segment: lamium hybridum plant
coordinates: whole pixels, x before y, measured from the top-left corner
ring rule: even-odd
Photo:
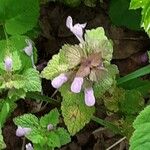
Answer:
[[[104,28],[100,27],[90,30],[86,30],[84,35],[84,28],[86,27],[86,23],[82,24],[76,23],[78,24],[73,25],[73,21],[71,17],[72,16],[68,16],[66,21],[66,25],[70,30],[77,38],[79,40],[79,44],[74,45],[66,44],[62,47],[58,54],[54,55],[45,68],[41,73],[43,78],[50,80],[53,87],[59,90],[63,98],[61,108],[65,123],[70,133],[73,135],[77,132],[82,128],[83,128],[86,123],[88,123],[93,115],[95,108],[94,106],[96,102],[96,98],[99,98],[114,85],[116,84],[115,78],[118,73],[118,70],[116,66],[111,64],[113,49],[112,42],[105,37]]]
[[[35,46],[33,40],[29,35],[33,33],[38,21],[40,6],[40,0],[0,0],[0,31],[2,35],[0,38],[0,149],[5,149],[6,147],[2,134],[3,127],[6,120],[17,107],[16,101],[24,99],[30,95],[35,95],[28,98],[49,102],[59,102],[42,94],[41,77],[51,81],[52,86],[61,93],[61,110],[55,108],[46,114],[38,118],[36,115],[30,113],[19,116],[13,119],[16,126],[16,135],[24,140],[28,139],[30,142],[22,146],[28,150],[41,150],[46,149],[53,150],[71,142],[71,137],[81,130],[91,119],[99,123],[117,133],[125,135],[129,139],[133,130],[132,124],[135,117],[144,107],[144,101],[143,97],[149,89],[150,82],[138,79],[130,81],[135,86],[131,88],[128,84],[123,85],[122,82],[126,81],[126,77],[123,79],[116,80],[116,75],[119,73],[116,65],[111,64],[113,49],[112,41],[107,38],[103,28],[99,27],[95,29],[85,30],[87,23],[79,24],[81,23],[73,24],[72,16],[68,16],[66,20],[66,26],[76,37],[79,41],[79,44],[72,45],[68,44],[63,45],[58,54],[55,54],[41,73],[41,75],[36,69],[37,55]],[[131,149],[136,149],[137,145],[140,145],[140,140],[133,141],[140,138],[142,130],[143,120],[143,115],[149,116],[149,106],[141,114],[134,123],[134,127],[135,131],[133,136],[129,142],[132,144]],[[111,115],[115,115],[119,118],[111,122],[94,117],[95,107],[99,102],[103,104],[103,109],[107,114],[109,118]],[[148,17],[148,2],[144,1],[142,2],[143,15],[144,27],[149,34],[149,25],[144,19]],[[91,6],[96,4],[96,0],[82,0],[86,5]],[[136,2],[138,0],[132,0],[131,9],[139,8],[139,3]],[[70,0],[66,0],[65,3],[73,6]],[[65,129],[62,123],[62,118],[68,130]],[[150,130],[148,126],[145,130],[146,131]],[[149,141],[148,136],[146,136],[146,141]],[[133,73],[134,78],[138,77]],[[133,5],[135,1],[138,5]],[[73,2],[82,2],[78,0]],[[131,79],[131,75],[127,78]],[[142,85],[140,88],[138,84]]]

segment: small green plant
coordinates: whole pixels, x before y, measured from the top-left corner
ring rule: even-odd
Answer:
[[[32,141],[34,149],[37,150],[45,149],[52,150],[55,148],[60,148],[61,146],[66,144],[70,142],[71,140],[69,133],[64,128],[60,127],[58,127],[59,119],[59,113],[57,109],[53,109],[47,114],[43,116],[39,119],[34,115],[30,114],[26,114],[22,116],[18,117],[17,116],[14,120],[14,122],[18,127],[18,129],[16,131],[16,135],[20,137],[24,136],[31,141]]]

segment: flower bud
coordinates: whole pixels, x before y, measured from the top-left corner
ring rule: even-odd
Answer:
[[[11,57],[7,56],[4,61],[5,70],[7,71],[11,71],[12,70],[12,66],[13,62]]]
[[[47,127],[48,132],[49,131],[53,129],[55,127],[51,124],[50,123]]]
[[[29,133],[31,130],[31,128],[24,128],[20,126],[19,125],[16,131],[16,136],[21,137],[21,136],[25,136],[25,134]]]
[[[71,91],[75,93],[79,93],[81,90],[83,82],[83,77],[75,77],[71,85]]]
[[[30,40],[26,40],[27,46],[23,49],[25,53],[29,56],[31,56],[33,54],[33,50],[32,43]]]
[[[84,90],[85,98],[85,104],[90,107],[90,106],[94,106],[95,102],[95,98],[93,88],[87,88]]]
[[[27,143],[29,144],[26,144],[25,148],[26,146],[26,150],[34,150],[34,149],[31,143]]]
[[[51,83],[53,87],[57,89],[62,86],[65,82],[67,82],[68,79],[66,75],[62,73],[63,74],[61,74],[53,79]]]

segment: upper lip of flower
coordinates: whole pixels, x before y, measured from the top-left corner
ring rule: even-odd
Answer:
[[[81,44],[84,40],[83,39],[83,30],[86,26],[87,23],[81,24],[78,23],[73,26],[73,21],[71,16],[68,16],[66,21],[66,25],[71,31],[78,39],[80,42]]]
[[[25,40],[25,41],[27,45],[24,49],[23,49],[25,53],[29,56],[31,56],[33,53],[33,49],[32,42],[28,39]]]

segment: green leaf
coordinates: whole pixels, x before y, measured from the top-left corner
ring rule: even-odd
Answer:
[[[112,58],[113,48],[112,43],[108,40],[106,36],[103,28],[102,27],[98,27],[98,28],[90,30],[86,30],[85,36],[85,40],[87,47],[88,52],[89,54],[94,53],[101,53],[103,59],[109,62],[110,62],[110,61]]]
[[[5,83],[6,87],[10,89],[14,88],[17,89],[23,88],[25,85],[25,78],[21,75],[15,74],[13,75],[11,80]]]
[[[49,147],[54,148],[58,147],[58,149],[61,145],[59,137],[54,131],[52,131],[48,133],[47,144]]]
[[[0,130],[0,149],[5,149],[6,147],[6,145],[3,139],[2,130],[1,128]]]
[[[4,31],[3,26],[0,26],[0,40],[5,39],[5,35]]]
[[[15,102],[14,103],[13,99],[10,99],[6,98],[4,99],[0,99],[0,125],[2,128],[6,120],[11,114],[15,109],[17,106]]]
[[[148,34],[150,38],[150,2],[148,2],[144,7],[144,9],[142,11],[142,22],[141,26],[144,27],[145,30]]]
[[[70,134],[73,135],[74,135],[84,127],[91,119],[95,110],[94,107],[89,107],[85,105],[84,98],[84,94],[82,92],[78,94],[75,94],[71,92],[68,90],[69,88],[66,84],[66,86],[64,85],[61,89],[60,91],[63,98],[62,104],[61,106],[62,114],[64,118],[64,121],[67,127]]]
[[[149,80],[143,80],[139,78],[135,78],[135,79],[130,80],[121,84],[119,84],[119,86],[127,90],[130,90],[134,89],[138,91],[144,96],[148,95],[149,92],[150,82]]]
[[[27,91],[31,91],[35,92],[36,91],[40,92],[42,88],[41,85],[41,80],[39,74],[39,73],[36,69],[30,68],[31,69],[27,69],[23,74],[24,78],[25,76],[25,80],[26,80],[24,89]]]
[[[119,103],[120,101],[124,101],[125,97],[125,90],[120,88],[115,87],[111,87],[113,88],[109,89],[109,92],[106,92],[102,97],[102,98],[104,102],[105,107],[106,105],[107,110],[114,113],[114,112],[118,112],[119,110]]]
[[[142,7],[143,8],[148,1],[149,0],[131,0],[130,5],[130,9],[137,9]]]
[[[48,144],[46,142],[46,138],[43,132],[41,132],[43,131],[37,128],[33,127],[32,127],[30,132],[28,132],[30,133],[25,135],[28,140],[29,138],[29,140],[33,142],[31,143],[43,145]]]
[[[95,7],[96,6],[96,2],[98,1],[94,0],[84,0],[84,4],[89,7]]]
[[[117,75],[119,71],[118,70],[117,66],[115,65],[110,65],[106,67],[107,71],[106,70],[104,74],[102,74],[102,76],[98,83],[95,83],[93,87],[95,95],[95,97],[99,98],[100,97],[108,90],[114,85],[112,84],[116,84],[116,73]]]
[[[48,148],[47,147],[47,145],[42,145],[42,146],[39,144],[33,144],[34,150],[40,150]],[[50,148],[49,150],[51,150]]]
[[[54,109],[52,110],[47,114],[42,117],[41,117],[40,121],[40,125],[45,128],[47,128],[48,125],[51,124],[54,126],[56,126],[59,122],[59,113],[57,109]]]
[[[17,51],[14,51],[12,54],[13,67],[13,71],[19,70],[22,66],[21,62],[20,57]]]
[[[68,71],[68,65],[65,61],[65,63],[63,62],[64,60],[63,61],[64,56],[61,55],[61,52],[59,53],[58,54],[53,56],[51,60],[48,62],[47,67],[45,67],[41,74],[43,78],[46,78],[48,80],[52,79],[62,73]]]
[[[39,127],[37,126],[39,126],[39,122],[37,117],[35,115],[29,114],[25,114],[21,116],[19,116],[13,119],[14,123],[18,126],[29,128]]]
[[[143,108],[144,104],[144,100],[140,92],[139,92],[135,90],[130,90],[125,92],[125,96],[124,100],[121,100],[120,103],[120,111],[127,115],[135,115],[139,113]]]
[[[70,142],[71,142],[70,134],[68,133],[66,129],[62,128],[58,128],[55,132],[58,136],[59,135],[60,142],[61,146],[64,145],[65,145]]]
[[[133,79],[143,76],[150,73],[150,65],[148,65],[146,66],[141,68],[123,77],[118,79],[117,82],[118,85]]]
[[[10,110],[10,104],[8,102],[4,102],[2,108],[0,112],[0,126],[2,127],[6,120],[9,114]]]
[[[44,101],[50,103],[50,104],[54,104],[58,103],[59,105],[60,101],[47,96],[42,94],[39,92],[28,92],[26,96],[26,98],[32,99],[40,101]]]
[[[62,2],[70,7],[76,7],[80,5],[81,1],[82,0],[70,0],[72,1],[68,0],[63,0]]]
[[[129,10],[130,0],[111,0],[110,3],[109,15],[111,19],[111,20],[115,25],[120,26],[124,26],[130,29],[135,30],[139,30],[140,28],[141,14],[141,10]],[[119,14],[118,12],[117,10],[119,10]]]
[[[141,1],[137,0],[131,0],[130,7],[130,9],[135,9],[142,8],[142,10],[141,15],[142,13],[141,27],[144,27],[145,30],[148,34],[150,38],[150,6],[149,8],[150,4],[150,1],[146,0],[139,0]]]
[[[135,130],[130,140],[130,150],[149,150],[150,148],[150,137],[149,139],[150,135],[150,131],[149,133],[150,129],[150,106],[147,107],[141,112],[140,113],[136,119],[133,124],[133,126],[135,129]]]
[[[21,98],[24,99],[26,95],[26,91],[25,93],[24,89],[17,89],[11,88],[13,89],[9,89],[8,93],[8,97],[11,99],[13,99],[13,101],[16,101]]]
[[[83,56],[83,51],[79,45],[76,45],[72,46],[74,45],[65,44],[62,48],[61,52],[62,51],[61,57],[63,57],[64,54],[64,58],[62,59],[65,59],[67,64],[68,64],[68,69],[71,69],[75,67],[80,64],[81,60],[81,59],[84,55]]]
[[[19,34],[23,34],[32,29],[36,24],[38,20],[39,12],[39,0],[23,0],[25,1],[19,0],[1,0],[0,3],[1,8],[0,13],[0,21],[5,24],[4,25],[8,34],[14,35]],[[14,7],[11,6],[15,6],[15,10]]]

